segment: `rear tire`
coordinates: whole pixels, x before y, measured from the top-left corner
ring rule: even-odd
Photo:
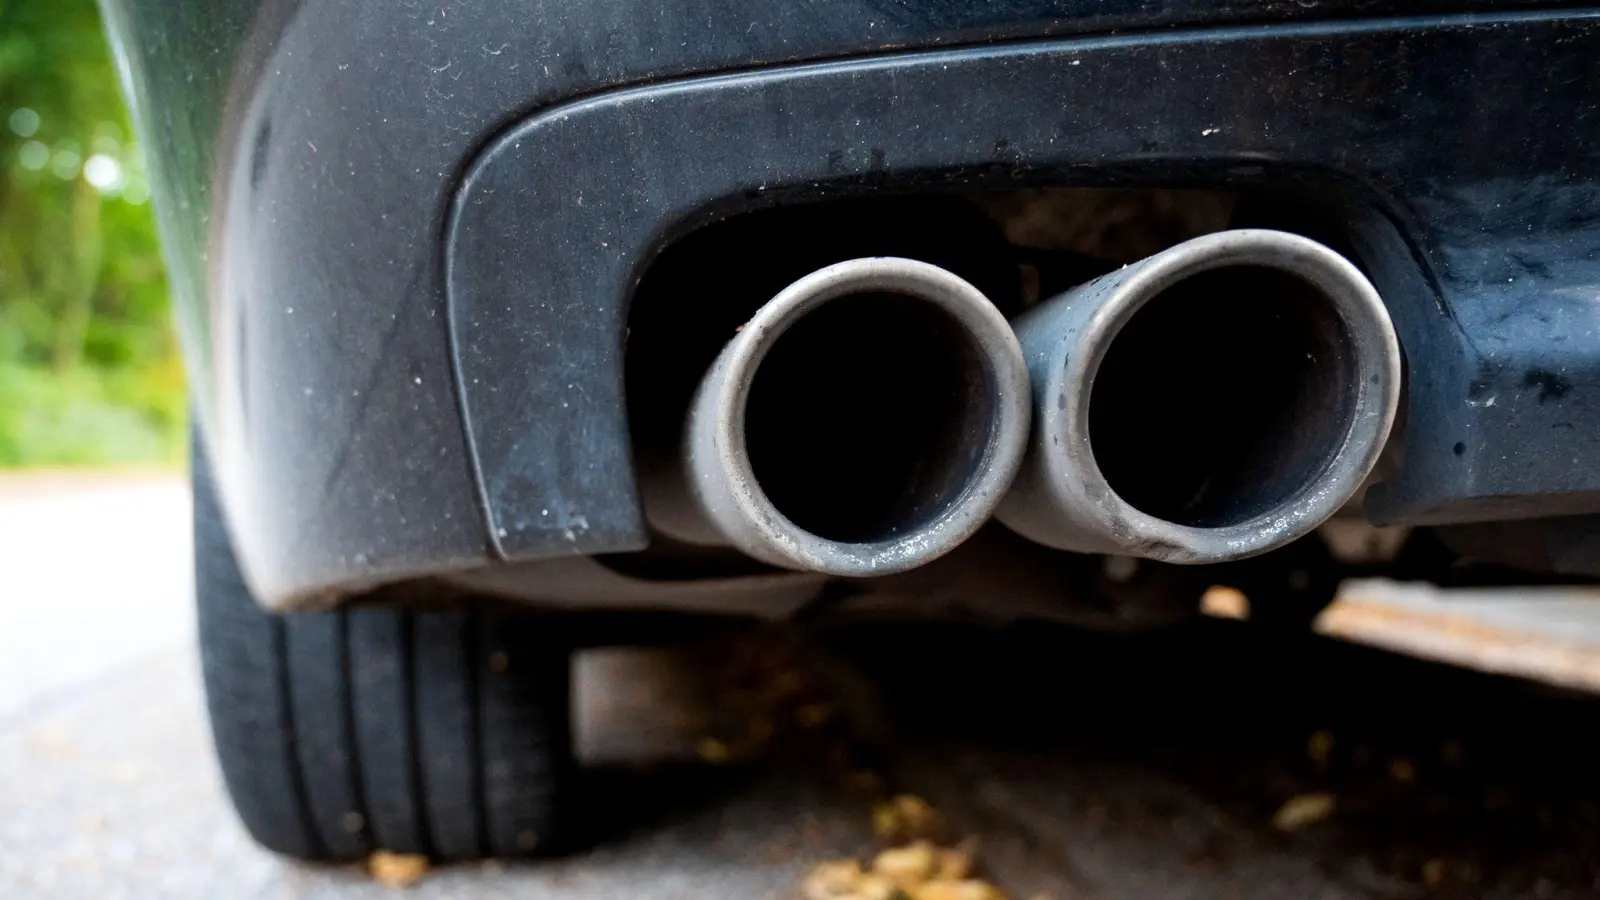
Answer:
[[[376,850],[422,854],[441,860],[530,855],[559,843],[559,801],[570,778],[569,651],[551,632],[551,619],[523,614],[480,611],[421,612],[379,607],[281,616],[262,610],[242,579],[202,449],[196,441],[193,474],[197,603],[203,675],[216,750],[228,791],[246,828],[259,843],[279,853],[311,862],[357,859]]]

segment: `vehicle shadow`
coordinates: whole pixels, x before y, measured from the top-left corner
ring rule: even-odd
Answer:
[[[703,827],[714,839],[732,809],[760,808],[745,830],[778,834],[810,815],[856,823],[801,854],[870,853],[878,846],[869,828],[872,804],[899,791],[923,795],[949,819],[956,835],[976,837],[992,878],[1019,897],[1594,897],[1600,885],[1600,734],[1600,698],[1421,661],[1320,637],[1211,619],[1159,632],[1108,636],[1034,625],[998,629],[898,624],[835,626],[806,632],[767,630],[675,649],[623,650],[580,685],[580,753],[589,757],[581,807],[586,847],[645,840]]]

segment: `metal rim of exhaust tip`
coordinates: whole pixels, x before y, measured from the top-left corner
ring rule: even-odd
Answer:
[[[726,475],[726,497],[757,540],[731,535],[747,552],[782,564],[845,577],[888,575],[920,566],[955,548],[989,519],[1018,471],[1029,440],[1032,407],[1028,376],[1020,344],[1006,319],[981,291],[954,273],[929,263],[893,257],[854,259],[824,267],[792,283],[758,311],[727,349],[725,378],[720,379],[712,437],[719,464]],[[871,292],[895,293],[935,304],[959,323],[990,370],[996,388],[994,425],[974,478],[940,515],[906,535],[869,543],[848,543],[826,539],[801,529],[776,508],[757,482],[746,447],[744,428],[749,387],[765,356],[791,325],[830,300]]]
[[[1076,344],[1093,348],[1089,354],[1074,354],[1059,371],[1062,384],[1086,386],[1083,390],[1067,391],[1067,405],[1040,426],[1059,429],[1060,443],[1040,441],[1056,471],[1075,464],[1083,477],[1063,499],[1098,520],[1107,533],[1128,536],[1130,547],[1151,558],[1174,563],[1221,562],[1256,555],[1308,534],[1348,502],[1377,463],[1395,419],[1399,401],[1401,364],[1398,338],[1379,292],[1350,260],[1318,242],[1295,234],[1263,229],[1237,229],[1191,239],[1139,264],[1095,313]],[[1115,337],[1142,307],[1184,279],[1208,271],[1239,266],[1272,268],[1296,276],[1323,293],[1345,327],[1355,362],[1358,393],[1348,425],[1321,475],[1280,507],[1242,522],[1216,527],[1186,526],[1144,513],[1118,496],[1100,470],[1089,441],[1089,411],[1093,379]]]

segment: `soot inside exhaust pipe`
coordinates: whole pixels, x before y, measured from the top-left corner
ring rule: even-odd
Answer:
[[[975,479],[996,418],[996,378],[959,322],[943,309],[918,298],[886,291],[840,296],[797,321],[774,342],[752,380],[747,401],[745,433],[751,469],[773,506],[796,526],[832,542],[859,543],[880,541],[924,527],[952,506]]]
[[[1135,313],[1108,348],[1094,381],[1088,410],[1091,452],[1107,483],[1128,504],[1152,516],[1188,527],[1209,528],[1236,525],[1270,512],[1319,479],[1342,444],[1356,396],[1354,367],[1343,322],[1317,289],[1292,273],[1256,266],[1231,266],[1198,273],[1160,292]]]

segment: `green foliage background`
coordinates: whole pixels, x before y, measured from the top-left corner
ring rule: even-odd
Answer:
[[[181,458],[186,427],[182,372],[167,315],[167,290],[142,161],[132,134],[94,0],[0,0],[0,466],[166,461]]]

